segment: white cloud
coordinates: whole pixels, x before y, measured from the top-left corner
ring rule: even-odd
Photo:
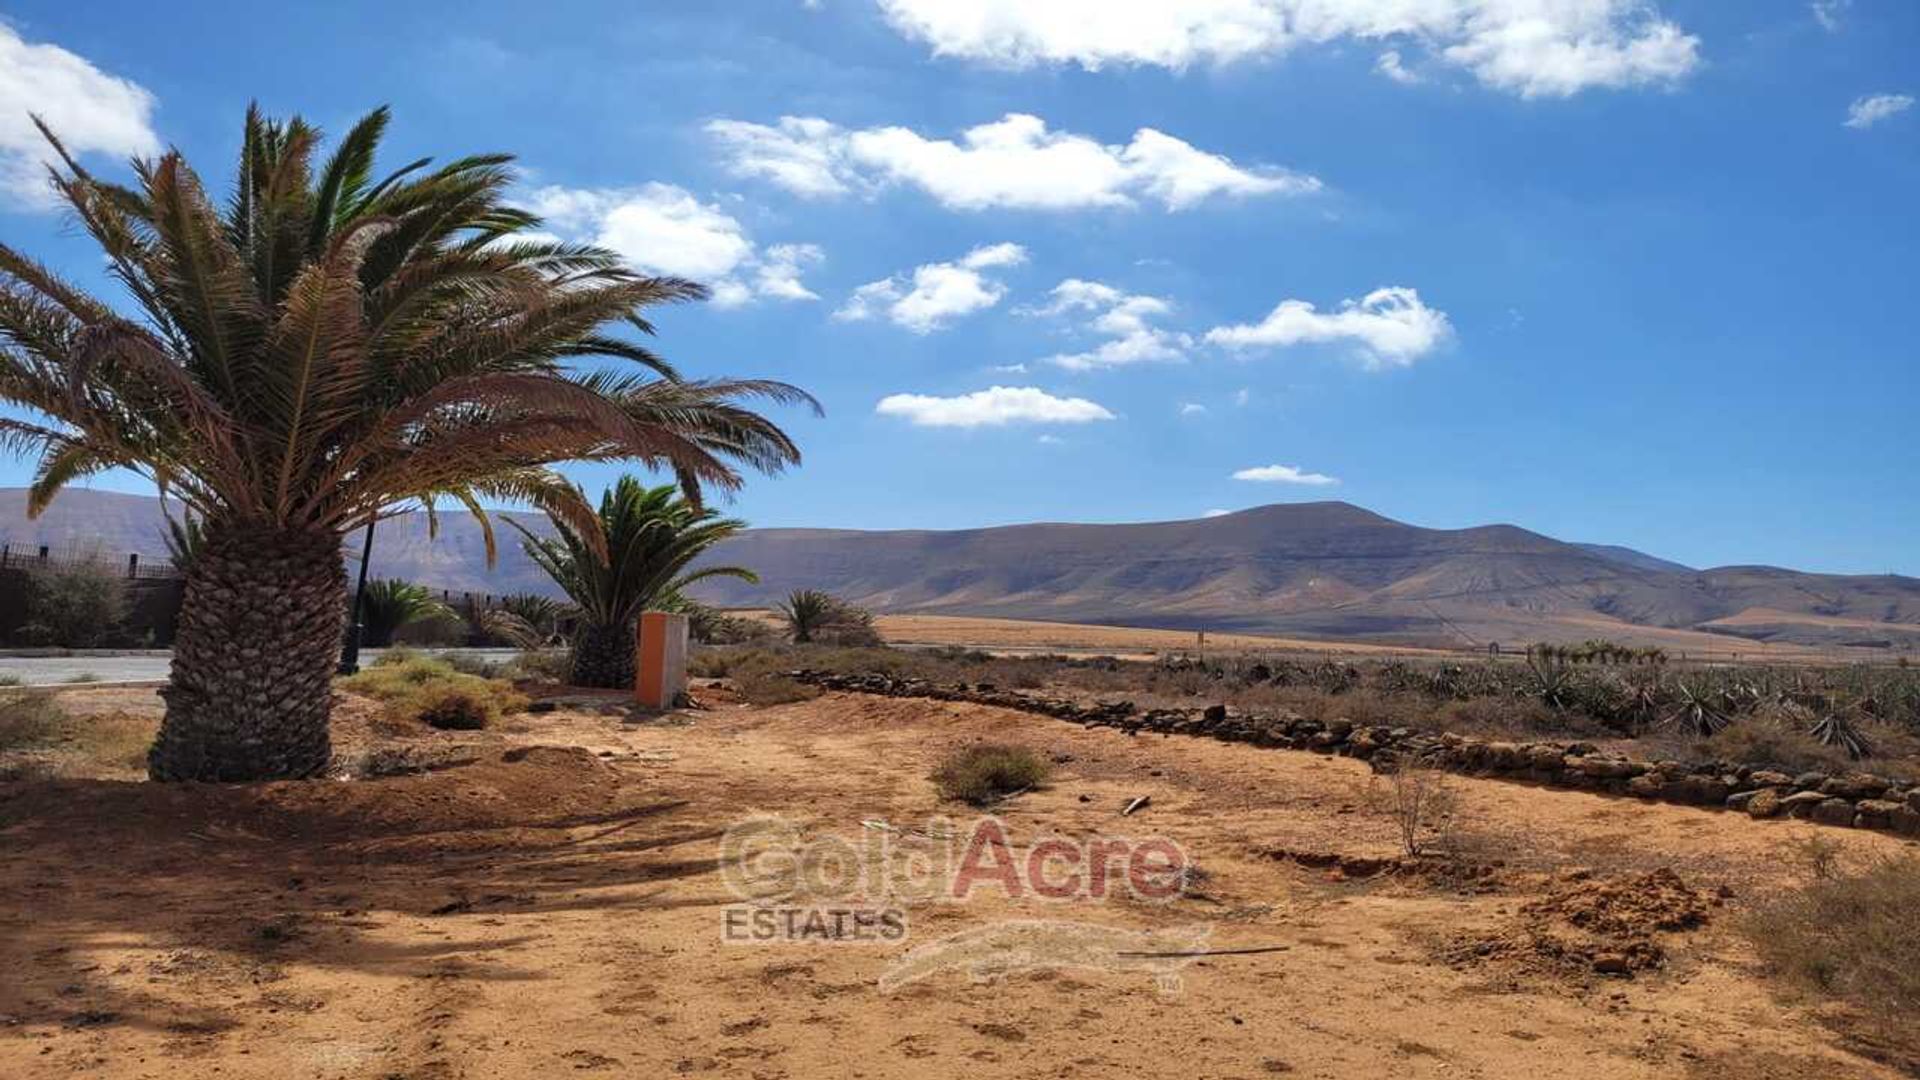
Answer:
[[[859,286],[833,317],[853,321],[883,317],[919,335],[942,329],[956,318],[996,305],[1006,293],[1006,285],[985,275],[984,271],[1019,264],[1027,257],[1024,249],[1015,243],[1002,243],[974,249],[958,261],[926,264],[915,268],[909,276],[898,275]]]
[[[1190,336],[1152,325],[1149,320],[1171,313],[1172,305],[1161,298],[1127,293],[1101,282],[1072,278],[1061,281],[1050,293],[1051,302],[1031,313],[1046,316],[1081,314],[1089,316],[1084,329],[1107,337],[1091,350],[1049,357],[1046,362],[1073,370],[1090,370],[1150,362],[1183,362],[1192,343]]]
[[[1413,85],[1422,81],[1419,74],[1405,66],[1401,53],[1397,50],[1387,50],[1378,57],[1375,66],[1376,72],[1402,85]]]
[[[1850,7],[1852,0],[1812,0],[1810,8],[1815,19],[1823,29],[1831,33],[1837,32],[1843,28],[1845,14]]]
[[[1001,365],[993,365],[987,368],[988,372],[1003,374],[1026,374],[1029,367],[1023,363],[1012,363]]]
[[[1337,478],[1318,473],[1305,472],[1294,466],[1276,464],[1242,469],[1231,474],[1234,480],[1267,483],[1278,483],[1309,486],[1328,486],[1338,484]]]
[[[905,418],[917,426],[970,428],[1004,426],[1015,423],[1076,424],[1116,419],[1115,415],[1099,404],[1083,398],[1059,398],[1036,388],[995,387],[951,398],[911,394],[893,394],[882,399],[876,406],[876,414]]]
[[[32,208],[48,208],[54,203],[42,165],[54,155],[28,114],[38,114],[75,156],[100,154],[121,157],[157,154],[162,143],[150,124],[155,102],[153,95],[135,82],[103,72],[83,58],[53,44],[27,42],[0,20],[0,199]]]
[[[1245,407],[1250,403],[1251,399],[1250,389],[1246,388],[1241,388],[1236,390],[1233,396],[1233,402],[1236,407]]]
[[[1209,509],[1203,513],[1202,518],[1215,518],[1230,515],[1232,511],[1224,509]]]
[[[775,127],[733,120],[711,121],[706,128],[723,146],[733,173],[767,180],[805,197],[825,197],[901,184],[919,188],[950,209],[977,211],[992,208],[1056,210],[1135,206],[1141,198],[1158,202],[1169,210],[1183,210],[1215,197],[1307,194],[1321,189],[1320,180],[1275,167],[1245,167],[1149,127],[1138,130],[1127,145],[1104,145],[1085,135],[1053,131],[1037,115],[1009,114],[997,121],[965,129],[957,140],[931,138],[899,126],[846,130],[820,118],[782,117]]]
[[[1018,68],[1042,64],[1075,64],[1092,71],[1108,65],[1148,65],[1180,70],[1197,63],[1221,64],[1282,55],[1298,47],[1336,43],[1344,39],[1421,48],[1441,62],[1471,71],[1484,85],[1526,96],[1567,96],[1585,89],[1673,84],[1698,65],[1699,39],[1661,15],[1650,0],[1129,0],[877,0],[888,22],[903,35],[929,44],[935,54]]]
[[[689,278],[710,285],[716,306],[736,306],[758,297],[786,300],[810,300],[819,298],[801,282],[802,269],[824,258],[819,247],[809,244],[777,244],[760,251],[739,222],[716,204],[705,203],[678,186],[655,182],[631,189],[576,189],[550,185],[534,191],[527,201],[528,208],[541,215],[550,229],[571,238],[584,239],[613,250],[643,272]]]
[[[1048,433],[1044,433],[1037,437],[1037,443],[1041,445],[1054,446],[1065,445],[1066,441],[1058,436]]]
[[[1281,347],[1303,344],[1345,342],[1354,346],[1360,359],[1369,369],[1410,366],[1450,338],[1453,330],[1446,314],[1425,305],[1414,288],[1386,287],[1374,290],[1359,301],[1347,300],[1337,310],[1321,312],[1310,302],[1294,299],[1283,300],[1258,324],[1216,327],[1205,335],[1206,342],[1234,348]]]
[[[1209,411],[1206,406],[1198,403],[1186,402],[1179,406],[1178,412],[1182,417],[1204,415]]]
[[[1913,106],[1915,98],[1906,94],[1877,94],[1858,98],[1850,106],[1844,126],[1855,129],[1865,129],[1907,110]]]

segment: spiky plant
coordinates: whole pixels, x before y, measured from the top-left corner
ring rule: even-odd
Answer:
[[[648,487],[632,476],[623,476],[603,494],[598,514],[581,523],[553,514],[554,537],[540,537],[508,519],[523,534],[526,553],[567,594],[580,611],[580,624],[574,633],[571,683],[591,687],[629,687],[634,684],[634,627],[641,611],[673,599],[696,582],[721,575],[757,581],[750,569],[714,565],[689,572],[688,565],[711,547],[745,528],[744,521],[723,517],[684,498],[674,484]]]
[[[205,532],[202,520],[189,513],[177,518],[165,512],[163,503],[163,516],[166,530],[162,538],[168,550],[170,559],[176,569],[183,574],[187,573],[205,545]]]
[[[1808,729],[1810,737],[1824,745],[1841,749],[1852,759],[1857,760],[1873,755],[1872,742],[1847,711],[1836,711],[1824,715]]]
[[[360,603],[360,621],[363,628],[363,643],[369,647],[385,647],[391,645],[396,632],[404,626],[431,619],[456,617],[452,609],[433,596],[428,588],[399,579],[383,579],[368,582]]]
[[[548,596],[529,593],[516,593],[503,596],[498,609],[513,616],[539,641],[543,642],[554,637],[558,631],[560,622],[567,612],[567,607],[560,601]]]
[[[0,245],[0,398],[29,415],[0,420],[0,441],[41,456],[28,504],[36,515],[68,481],[118,467],[140,472],[203,519],[206,542],[187,575],[163,723],[148,762],[154,779],[248,780],[315,776],[328,766],[330,680],[346,617],[341,536],[408,503],[449,499],[482,518],[481,499],[524,500],[593,536],[591,506],[548,466],[573,459],[635,461],[672,470],[687,488],[738,486],[740,466],[773,472],[800,460],[792,440],[742,401],[813,402],[782,382],[681,379],[653,352],[615,330],[651,331],[644,310],[707,295],[696,282],[637,274],[609,250],[528,236],[538,219],[507,202],[513,178],[506,155],[467,156],[436,168],[424,159],[379,176],[374,159],[389,116],[383,107],[359,121],[315,172],[320,133],[300,118],[278,123],[248,110],[235,184],[218,206],[177,151],[135,163],[131,188],[90,176],[46,133],[64,167],[50,170],[51,183],[131,298],[131,318],[13,249]],[[634,366],[632,371],[572,368],[594,358]]]
[[[1727,727],[1732,720],[1722,707],[1718,690],[1702,676],[1676,678],[1674,686],[1676,705],[1663,720],[1664,724],[1677,727],[1701,738],[1711,737]]]
[[[840,600],[820,590],[803,589],[793,591],[778,609],[779,616],[785,622],[790,639],[797,644],[811,643],[838,615]]]

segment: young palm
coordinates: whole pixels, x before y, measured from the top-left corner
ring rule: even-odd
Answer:
[[[454,611],[432,595],[427,587],[398,579],[385,579],[368,582],[361,604],[360,615],[364,633],[363,644],[373,648],[390,646],[397,631],[410,624],[433,618],[457,618]]]
[[[705,551],[746,527],[743,521],[723,517],[684,498],[673,484],[649,487],[625,475],[603,494],[598,515],[583,525],[560,515],[550,515],[556,537],[538,537],[510,519],[525,538],[523,545],[529,557],[561,587],[580,610],[581,619],[573,639],[572,684],[593,687],[631,687],[634,681],[635,623],[643,609],[680,604],[683,590],[701,580],[722,575],[757,581],[751,570],[721,565],[688,571],[687,566]]]
[[[835,597],[817,590],[795,590],[777,610],[780,617],[786,623],[791,640],[798,644],[809,643],[838,618],[842,605]]]
[[[28,506],[36,515],[68,481],[117,467],[141,472],[203,520],[204,543],[189,567],[162,728],[148,761],[154,779],[240,780],[315,776],[327,766],[330,680],[346,614],[341,536],[406,504],[451,500],[478,515],[493,553],[481,499],[524,500],[584,530],[592,509],[548,466],[566,460],[631,460],[671,469],[689,491],[739,484],[738,466],[773,472],[800,460],[792,440],[743,401],[813,404],[803,392],[779,382],[681,379],[651,351],[611,332],[623,326],[650,332],[644,309],[706,295],[688,280],[637,275],[608,250],[522,236],[538,219],[506,202],[512,179],[508,156],[465,157],[434,169],[423,159],[376,179],[373,160],[388,117],[381,108],[357,124],[315,174],[318,131],[298,118],[279,123],[248,111],[237,177],[225,206],[216,206],[178,152],[135,163],[131,188],[90,176],[47,134],[62,162],[50,180],[130,297],[133,318],[81,291],[27,256],[0,245],[0,400],[28,409],[31,420],[0,419],[0,436],[12,449],[41,455]],[[635,373],[575,372],[569,365],[593,357],[635,365]]]

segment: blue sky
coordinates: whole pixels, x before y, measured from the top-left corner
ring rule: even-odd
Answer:
[[[171,143],[223,183],[249,99],[340,131],[374,104],[395,106],[391,159],[509,149],[526,167],[525,196],[557,234],[606,241],[643,266],[709,279],[720,302],[660,313],[663,351],[692,373],[779,376],[818,394],[828,417],[786,416],[808,459],[797,473],[750,482],[733,509],[758,525],[945,528],[1036,520],[1152,521],[1281,501],[1338,497],[1412,523],[1449,528],[1504,520],[1569,539],[1624,543],[1696,565],[1760,562],[1831,571],[1920,573],[1915,258],[1920,252],[1920,7],[1905,0],[1426,0],[1109,0],[1078,13],[1079,0],[763,0],[749,3],[139,4],[0,3],[0,235],[77,276],[97,281],[97,257],[21,175],[37,153],[15,116],[44,111],[100,164]],[[20,483],[29,466],[7,462],[0,483]]]

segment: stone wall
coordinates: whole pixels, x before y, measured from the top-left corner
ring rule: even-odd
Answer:
[[[1587,743],[1505,742],[1335,720],[1323,722],[1291,714],[1245,714],[1217,705],[1196,709],[1140,709],[1130,702],[1082,703],[1063,698],[998,688],[990,684],[941,683],[876,674],[848,674],[803,670],[786,673],[795,681],[829,690],[976,703],[1044,715],[1090,727],[1110,727],[1132,734],[1193,735],[1260,746],[1336,754],[1368,761],[1377,772],[1403,759],[1452,772],[1747,813],[1754,818],[1791,817],[1828,825],[1885,830],[1920,838],[1920,786],[1906,787],[1870,773],[1796,773],[1721,762],[1693,763],[1640,760],[1605,753]]]

